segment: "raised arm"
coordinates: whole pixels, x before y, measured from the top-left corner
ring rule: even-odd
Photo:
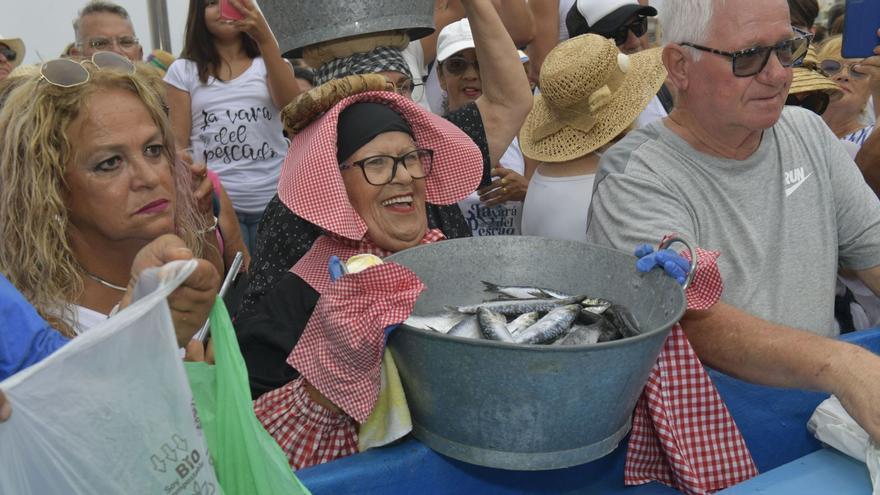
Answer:
[[[480,62],[480,74],[483,92],[476,102],[481,113],[489,148],[490,162],[493,166],[498,164],[500,158],[518,133],[532,105],[532,97],[529,83],[512,40],[490,0],[462,0],[473,34],[477,58]]]
[[[526,0],[494,0],[498,12],[503,23],[511,37],[516,47],[526,47],[535,38],[535,22],[531,11]]]
[[[529,79],[536,84],[538,84],[541,66],[548,53],[559,43],[559,0],[529,0],[528,6],[532,13],[535,25],[535,37],[528,46],[527,51],[529,58]]]
[[[293,66],[282,57],[278,43],[259,7],[254,4],[252,0],[230,0],[233,6],[242,12],[245,16],[243,20],[235,21],[237,27],[252,37],[257,43],[267,71],[267,81],[270,95],[276,107],[281,109],[293,100],[301,91],[294,76]]]

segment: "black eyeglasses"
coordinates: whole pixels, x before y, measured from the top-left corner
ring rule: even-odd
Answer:
[[[732,69],[735,76],[740,77],[749,77],[760,73],[765,67],[769,59],[771,52],[776,52],[777,57],[783,67],[789,67],[800,64],[803,60],[807,53],[812,34],[793,28],[799,36],[795,38],[783,41],[772,46],[758,46],[734,52],[724,51],[687,42],[679,43],[681,45],[727,57],[732,59]]]
[[[816,92],[792,94],[788,96],[785,104],[792,106],[799,106],[812,111],[818,115],[822,115],[827,108],[830,102],[830,95],[825,92],[818,91]]]
[[[846,67],[851,77],[855,79],[862,79],[868,76],[868,74],[855,69],[856,63],[849,63],[845,64],[833,59],[827,59],[821,61],[819,64],[819,68],[822,73],[828,77],[832,77],[842,71],[844,67]]]
[[[638,16],[631,22],[618,28],[616,31],[609,33],[596,33],[608,38],[614,38],[615,44],[619,46],[624,44],[628,37],[628,33],[631,31],[637,38],[642,36],[648,31],[648,20],[646,16]]]
[[[433,160],[433,150],[427,149],[417,149],[400,156],[379,155],[373,156],[358,161],[340,164],[340,171],[356,166],[362,169],[364,177],[369,184],[376,186],[381,186],[392,182],[397,172],[398,165],[402,163],[412,179],[424,179],[430,172]]]
[[[466,72],[469,67],[473,66],[476,71],[479,72],[479,64],[477,60],[471,62],[463,57],[458,56],[454,56],[445,60],[442,64],[443,70],[453,75],[460,75]]]
[[[5,59],[9,62],[14,62],[17,57],[17,52],[11,48],[6,46],[0,46],[0,55],[3,55]]]
[[[394,92],[401,95],[415,100],[419,100],[423,91],[424,83],[415,83],[409,79],[405,79],[394,84]]]
[[[78,62],[71,59],[57,59],[49,61],[41,65],[40,70],[41,78],[56,86],[67,88],[78,86],[87,83],[90,79],[90,72],[82,65],[89,62],[102,70],[116,70],[131,74],[135,73],[135,66],[129,59],[113,52],[96,52],[91,58]]]

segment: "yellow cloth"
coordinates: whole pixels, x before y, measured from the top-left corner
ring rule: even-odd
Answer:
[[[403,389],[395,363],[389,350],[385,348],[381,369],[381,385],[378,399],[372,412],[365,422],[359,426],[358,439],[358,450],[362,452],[374,447],[386,445],[404,436],[412,430],[412,423],[410,414]]]

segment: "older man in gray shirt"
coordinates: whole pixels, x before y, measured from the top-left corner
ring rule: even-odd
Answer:
[[[706,311],[688,311],[681,324],[698,355],[706,364],[740,378],[765,385],[804,388],[834,393],[874,439],[880,441],[880,356],[832,338],[835,277],[839,265],[852,269],[876,293],[880,293],[880,202],[864,182],[856,166],[818,116],[798,108],[783,108],[792,79],[791,67],[803,57],[805,38],[791,27],[786,0],[677,0],[665,3],[660,13],[666,45],[662,56],[677,94],[676,107],[668,118],[630,134],[603,156],[595,187],[587,233],[588,240],[631,252],[640,243],[656,243],[662,236],[676,232],[701,248],[722,251],[719,266],[726,286],[721,302]],[[880,56],[864,60],[863,68],[880,78]]]

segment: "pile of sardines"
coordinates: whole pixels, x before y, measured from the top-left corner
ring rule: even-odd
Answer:
[[[466,306],[448,306],[444,314],[424,316],[412,316],[404,322],[408,326],[435,331],[453,336],[526,344],[580,345],[611,341],[640,334],[638,324],[630,311],[623,307],[606,300],[580,295],[571,295],[545,288],[514,286],[503,286],[483,281],[486,292],[494,293],[496,297],[477,304]]]

